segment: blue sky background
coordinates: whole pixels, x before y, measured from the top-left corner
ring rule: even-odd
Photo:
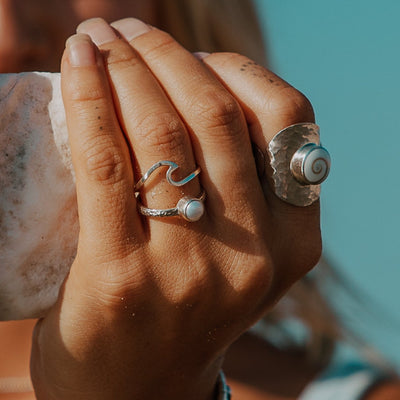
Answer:
[[[308,96],[315,108],[318,123],[321,127],[322,142],[330,151],[333,164],[329,180],[323,185],[322,204],[322,223],[325,253],[338,267],[345,277],[363,293],[366,308],[376,314],[363,319],[355,311],[354,320],[359,333],[376,346],[387,356],[400,365],[400,212],[399,208],[400,186],[400,1],[342,0],[329,1],[317,0],[256,0],[267,41],[272,69]]]

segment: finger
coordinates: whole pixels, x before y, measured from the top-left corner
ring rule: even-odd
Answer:
[[[208,202],[208,206],[212,204],[216,207],[215,212],[219,214],[225,205],[225,210],[243,208],[244,200],[251,202],[260,198],[260,188],[257,180],[245,118],[238,103],[233,97],[198,59],[183,48],[167,34],[156,29],[149,30],[138,37],[135,33],[141,21],[133,19],[125,19],[112,24],[130,43],[141,56],[163,87],[189,129],[196,158],[207,173],[209,179],[203,180],[207,190],[208,197],[213,196],[224,200],[224,205],[220,201]],[[233,187],[236,195],[231,195]],[[249,216],[242,213],[245,220]]]
[[[203,58],[203,62],[209,67],[237,99],[244,111],[249,127],[252,141],[261,149],[268,163],[267,147],[269,143],[276,133],[290,125],[303,122],[314,122],[314,113],[311,104],[303,94],[273,73],[245,57],[237,54],[216,53]],[[272,191],[265,178],[263,187],[268,200],[276,237],[282,237],[286,239],[276,241],[273,247],[276,254],[285,255],[281,257],[282,263],[281,271],[287,271],[293,264],[298,266],[294,274],[298,278],[296,274],[303,273],[317,262],[320,256],[321,246],[319,201],[307,207],[296,207],[279,199]],[[288,274],[281,274],[285,279],[293,277],[293,270]]]
[[[114,30],[103,19],[94,19],[85,22],[79,26],[78,31],[87,33],[103,52],[108,71],[113,88],[114,97],[123,127],[130,140],[137,164],[142,175],[153,165],[160,161],[172,161],[180,167],[171,175],[175,181],[179,181],[187,176],[196,169],[190,141],[185,126],[156,79],[141,58],[125,40],[118,39]],[[145,193],[145,201],[149,207],[160,209],[174,207],[182,196],[189,194],[196,196],[200,191],[200,187],[196,178],[183,187],[175,187],[169,184],[165,179],[167,167],[163,166],[156,171],[144,185],[141,194]],[[152,29],[146,25],[138,26],[138,33]]]
[[[221,53],[216,53],[203,58],[204,63],[211,69],[236,98],[244,111],[249,128],[252,141],[259,147],[264,155],[265,160],[268,160],[267,150],[269,142],[279,131],[293,124],[304,122],[315,122],[314,113],[311,104],[304,95],[275,74],[245,57],[237,54]],[[296,211],[288,204],[277,199],[271,192],[267,191],[268,199],[281,207],[278,212],[287,207],[293,212],[304,213],[304,209],[300,208]],[[311,208],[318,209],[318,204]]]
[[[204,63],[211,69],[238,100],[244,111],[251,130],[252,140],[262,149],[266,149],[270,141],[276,133],[290,125],[303,122],[314,122],[315,118],[312,106],[305,96],[285,81],[270,71],[244,56],[238,54],[222,53],[215,53],[202,58]]]
[[[98,250],[98,254],[110,253],[122,244],[126,243],[128,238],[136,240],[140,235],[140,221],[136,213],[136,207],[133,192],[133,176],[128,149],[121,131],[114,111],[112,99],[105,72],[100,55],[88,36],[79,34],[73,36],[68,40],[62,63],[62,91],[66,114],[72,156],[76,178],[80,227],[80,241],[90,242],[93,250]]]

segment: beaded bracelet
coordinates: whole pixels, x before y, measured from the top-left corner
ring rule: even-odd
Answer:
[[[217,384],[218,390],[217,395],[217,399],[215,400],[231,400],[231,392],[230,388],[227,383],[226,380],[225,376],[222,370],[221,370],[219,374],[219,376]]]

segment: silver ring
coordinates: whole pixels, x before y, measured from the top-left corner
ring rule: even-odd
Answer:
[[[269,156],[272,169],[272,178],[274,186],[274,192],[279,198],[291,204],[298,206],[306,206],[310,205],[320,198],[320,185],[327,177],[329,173],[331,162],[329,153],[325,148],[320,145],[319,127],[315,124],[311,123],[301,123],[287,127],[276,134],[269,144],[268,149]]]
[[[203,215],[205,210],[204,203],[206,196],[204,189],[200,195],[201,196],[195,197],[185,196],[179,200],[176,206],[172,208],[164,209],[156,209],[148,208],[142,205],[139,199],[140,193],[135,191],[135,196],[137,200],[138,209],[141,214],[145,216],[158,217],[163,217],[180,216],[187,221],[192,222],[198,221]]]
[[[136,184],[134,188],[135,191],[139,190],[148,179],[153,172],[160,167],[165,166],[169,166],[169,167],[166,173],[166,178],[169,184],[178,187],[182,186],[186,184],[197,176],[201,172],[201,168],[199,167],[183,179],[179,181],[175,181],[171,176],[173,172],[179,168],[177,164],[171,161],[163,160],[156,163],[151,167],[149,169]]]
[[[203,215],[205,210],[204,201],[206,196],[204,189],[198,197],[185,196],[180,199],[175,207],[164,209],[154,209],[143,206],[140,201],[140,194],[138,190],[141,188],[155,170],[163,166],[167,166],[169,167],[166,173],[166,178],[169,184],[178,187],[185,185],[196,177],[201,171],[200,166],[186,177],[179,181],[175,181],[172,177],[172,173],[180,167],[177,164],[171,161],[163,160],[154,164],[141,178],[136,184],[134,188],[138,209],[141,214],[145,216],[160,217],[182,216],[186,221],[193,222],[198,221]]]

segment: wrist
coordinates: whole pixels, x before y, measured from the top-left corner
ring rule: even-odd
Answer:
[[[175,371],[171,374],[166,374],[164,379],[155,394],[154,391],[155,399],[160,397],[166,400],[174,400],[178,399],[193,400],[228,400],[231,398],[226,396],[227,386],[225,378],[221,370],[222,359],[212,366],[201,370],[201,372],[192,374],[189,371],[179,374]],[[152,398],[151,396],[146,398]]]
[[[162,374],[152,378],[151,385],[147,384],[148,392],[146,389],[140,394],[133,397],[134,399],[138,398],[155,399],[174,400],[178,399],[193,400],[229,400],[230,398],[227,394],[228,390],[225,378],[221,369],[223,357],[219,357],[207,366],[202,368],[185,365],[178,365]]]

